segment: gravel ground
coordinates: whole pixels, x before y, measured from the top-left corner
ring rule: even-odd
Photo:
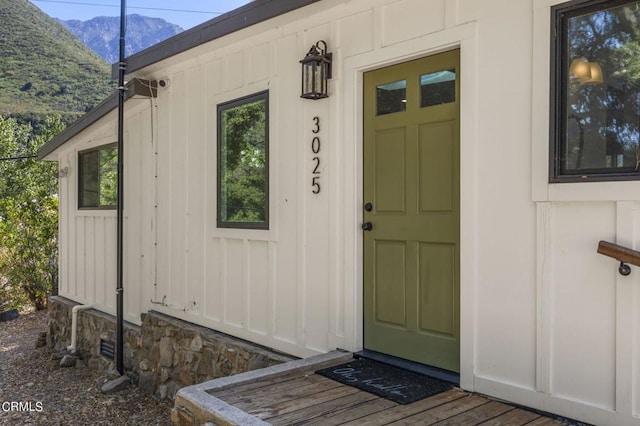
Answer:
[[[101,377],[98,373],[87,368],[80,362],[73,368],[61,368],[58,361],[52,360],[52,354],[47,347],[34,348],[39,333],[47,330],[47,312],[24,313],[16,320],[0,323],[0,425],[171,425],[170,416],[171,405],[167,402],[157,402],[151,397],[141,395],[137,387],[132,385],[124,390],[110,394],[103,394],[95,387]]]

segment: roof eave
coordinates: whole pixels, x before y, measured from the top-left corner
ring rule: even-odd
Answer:
[[[38,150],[37,157],[40,160],[46,160],[48,156],[71,139],[116,108],[117,109],[119,93],[116,91],[89,112],[71,124],[62,132],[57,135],[45,144]],[[157,97],[157,82],[139,79],[133,79],[125,85],[125,101],[136,96],[153,97]]]
[[[130,74],[153,64],[203,44],[264,21],[320,1],[321,0],[256,0],[181,33],[131,56],[126,59],[126,73]],[[112,65],[112,74],[116,79],[118,72],[118,63]]]

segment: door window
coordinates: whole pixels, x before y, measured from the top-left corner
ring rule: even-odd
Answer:
[[[406,109],[406,79],[376,86],[376,98],[377,116],[382,115],[405,111]]]
[[[455,94],[456,72],[454,69],[420,75],[420,107],[427,107],[448,103],[455,102]]]

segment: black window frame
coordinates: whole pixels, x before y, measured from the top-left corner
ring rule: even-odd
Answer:
[[[568,95],[568,84],[563,83],[568,81],[569,59],[563,54],[566,50],[566,33],[565,22],[573,16],[592,13],[630,3],[634,0],[575,0],[551,6],[550,87],[550,135],[549,158],[549,183],[591,182],[614,181],[627,181],[640,180],[640,172],[627,170],[618,172],[596,172],[602,169],[582,169],[573,173],[561,173],[562,147],[566,133],[567,123],[563,116],[566,109],[566,102]]]
[[[82,205],[83,199],[82,195],[83,191],[83,163],[81,159],[82,156],[88,154],[95,152],[99,152],[108,149],[115,148],[117,151],[117,143],[110,143],[112,144],[102,145],[98,147],[80,151],[78,151],[77,158],[78,179],[77,180],[77,208],[84,211],[91,210],[115,210],[117,207],[117,193],[116,196],[116,204],[110,205],[102,205],[92,206]],[[100,187],[99,179],[98,181],[98,187]],[[98,198],[101,197],[99,193]]]
[[[269,230],[270,224],[269,203],[270,205],[269,184],[270,167],[269,148],[269,91],[265,90],[256,93],[231,100],[217,105],[217,143],[216,197],[217,202],[216,213],[217,228],[247,229],[260,230]],[[265,216],[264,221],[258,222],[239,222],[226,220],[222,220],[222,187],[223,183],[222,172],[222,125],[223,121],[222,117],[223,111],[257,101],[264,101],[265,113],[265,121],[264,125],[265,129],[265,158],[264,195],[265,199],[264,212]]]

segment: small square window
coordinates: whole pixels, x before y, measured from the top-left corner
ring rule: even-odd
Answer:
[[[552,94],[551,165],[550,182],[596,180],[615,180],[638,179],[640,124],[640,9],[638,1],[587,1],[581,0],[562,4],[552,9],[553,28],[552,59]]]
[[[456,73],[455,69],[453,69],[422,75],[420,77],[420,88],[421,96],[420,107],[426,107],[440,105],[448,103],[455,102],[455,97]]]
[[[231,228],[269,229],[268,166],[268,92],[262,92],[254,95],[229,102],[218,106],[218,153],[217,220],[218,227]]]
[[[96,149],[80,152],[78,155],[78,205],[80,209],[115,209],[117,201],[117,165],[118,161],[117,148],[114,144]]]
[[[397,81],[377,86],[376,95],[377,115],[384,115],[398,112],[402,112],[406,110],[406,79]]]

